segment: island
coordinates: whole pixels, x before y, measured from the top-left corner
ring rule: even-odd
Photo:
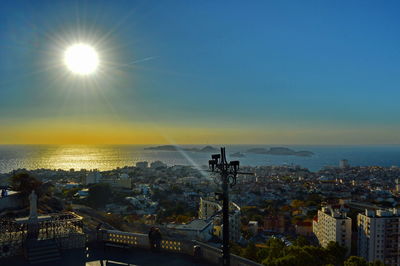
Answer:
[[[177,146],[171,145],[161,145],[163,146],[147,147],[143,149],[147,150],[151,150],[166,151],[177,151],[181,149]]]
[[[254,148],[247,150],[247,153],[259,154],[278,155],[288,155],[306,157],[310,157],[315,154],[314,153],[310,151],[297,151],[284,147],[271,147],[270,149],[260,148]]]
[[[245,154],[244,154],[240,152],[238,152],[230,154],[231,157],[240,158],[246,157]]]
[[[192,152],[199,152],[206,153],[217,152],[220,150],[216,148],[211,146],[206,146],[200,149],[198,148],[184,148],[179,146],[171,145],[160,145],[162,146],[149,147],[143,148],[146,150],[168,151],[178,151],[180,150]]]

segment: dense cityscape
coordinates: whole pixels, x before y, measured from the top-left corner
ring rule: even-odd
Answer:
[[[400,1],[354,0],[350,1],[280,0],[259,1],[103,0],[2,0],[0,4],[0,266],[295,266],[400,266],[400,126],[399,122]]]
[[[400,221],[400,217],[398,213],[400,185],[399,180],[400,168],[393,166],[388,168],[374,166],[352,167],[347,160],[341,160],[336,167],[327,167],[315,173],[299,166],[273,166],[241,167],[243,171],[254,173],[253,175],[242,175],[238,177],[238,184],[230,190],[230,236],[232,253],[266,265],[289,265],[291,257],[277,254],[267,256],[266,250],[272,249],[271,245],[281,245],[287,248],[299,245],[331,248],[333,242],[344,248],[340,260],[350,265],[348,261],[357,258],[376,263],[382,262],[386,265],[397,265],[399,256],[397,238],[391,238],[393,232],[388,228],[397,228]],[[152,227],[156,226],[161,229],[162,234],[175,239],[198,240],[216,247],[221,246],[222,236],[222,221],[221,204],[216,197],[216,192],[220,191],[220,183],[214,174],[188,166],[180,165],[168,166],[160,161],[149,162],[139,162],[134,166],[129,166],[108,171],[86,170],[51,170],[47,169],[27,170],[22,169],[1,175],[2,186],[16,187],[15,177],[28,176],[40,182],[40,187],[47,187],[48,191],[39,198],[39,212],[44,214],[63,209],[73,211],[83,217],[84,230],[88,232],[95,231],[99,223],[108,229],[139,233],[145,233]],[[11,210],[7,210],[7,203],[1,205],[3,210],[1,216],[27,216],[26,209],[16,211],[22,201],[16,200],[21,192],[13,194],[4,195],[2,200],[12,197]],[[49,192],[51,197],[42,196]],[[320,265],[326,262],[316,261]]]

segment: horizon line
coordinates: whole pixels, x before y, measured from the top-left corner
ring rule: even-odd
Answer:
[[[281,144],[261,143],[201,143],[179,144],[151,143],[147,144],[131,143],[77,143],[0,143],[0,146],[16,146],[20,145],[20,146],[24,145],[28,146],[41,145],[45,146],[56,145],[61,146],[74,145],[79,146],[77,145],[88,146],[122,146],[126,145],[137,146],[150,146],[154,145],[163,146],[183,146],[194,145],[199,146],[197,145],[210,146],[246,146],[265,145],[274,146],[389,146],[391,145],[399,147],[400,143],[387,143],[359,144],[361,143],[355,144],[321,144],[322,143],[316,144],[311,144],[307,143],[303,144],[294,143],[290,144],[286,144],[280,143]]]

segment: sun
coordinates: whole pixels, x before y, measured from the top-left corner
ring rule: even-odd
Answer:
[[[98,67],[99,63],[99,58],[97,53],[95,49],[91,46],[83,43],[79,43],[71,46],[67,48],[64,54],[64,62],[69,70],[76,74],[83,75],[87,75],[95,72]]]

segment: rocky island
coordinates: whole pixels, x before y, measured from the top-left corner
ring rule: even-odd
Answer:
[[[206,146],[200,149],[198,148],[183,148],[179,146],[171,145],[160,145],[162,146],[149,147],[143,148],[146,150],[166,151],[178,151],[180,150],[194,152],[202,152],[206,153],[213,152],[217,152],[220,150],[216,148],[211,146]]]
[[[166,151],[176,151],[181,149],[177,146],[171,145],[161,145],[163,146],[147,147],[143,149],[147,150],[151,150]]]
[[[278,155],[288,155],[306,157],[310,157],[315,154],[314,153],[310,151],[295,151],[291,149],[284,147],[273,147],[269,149],[270,150],[263,148],[254,148],[247,150],[248,153],[259,154]]]
[[[246,157],[245,154],[244,154],[240,152],[238,152],[230,154],[231,157],[240,158]]]

